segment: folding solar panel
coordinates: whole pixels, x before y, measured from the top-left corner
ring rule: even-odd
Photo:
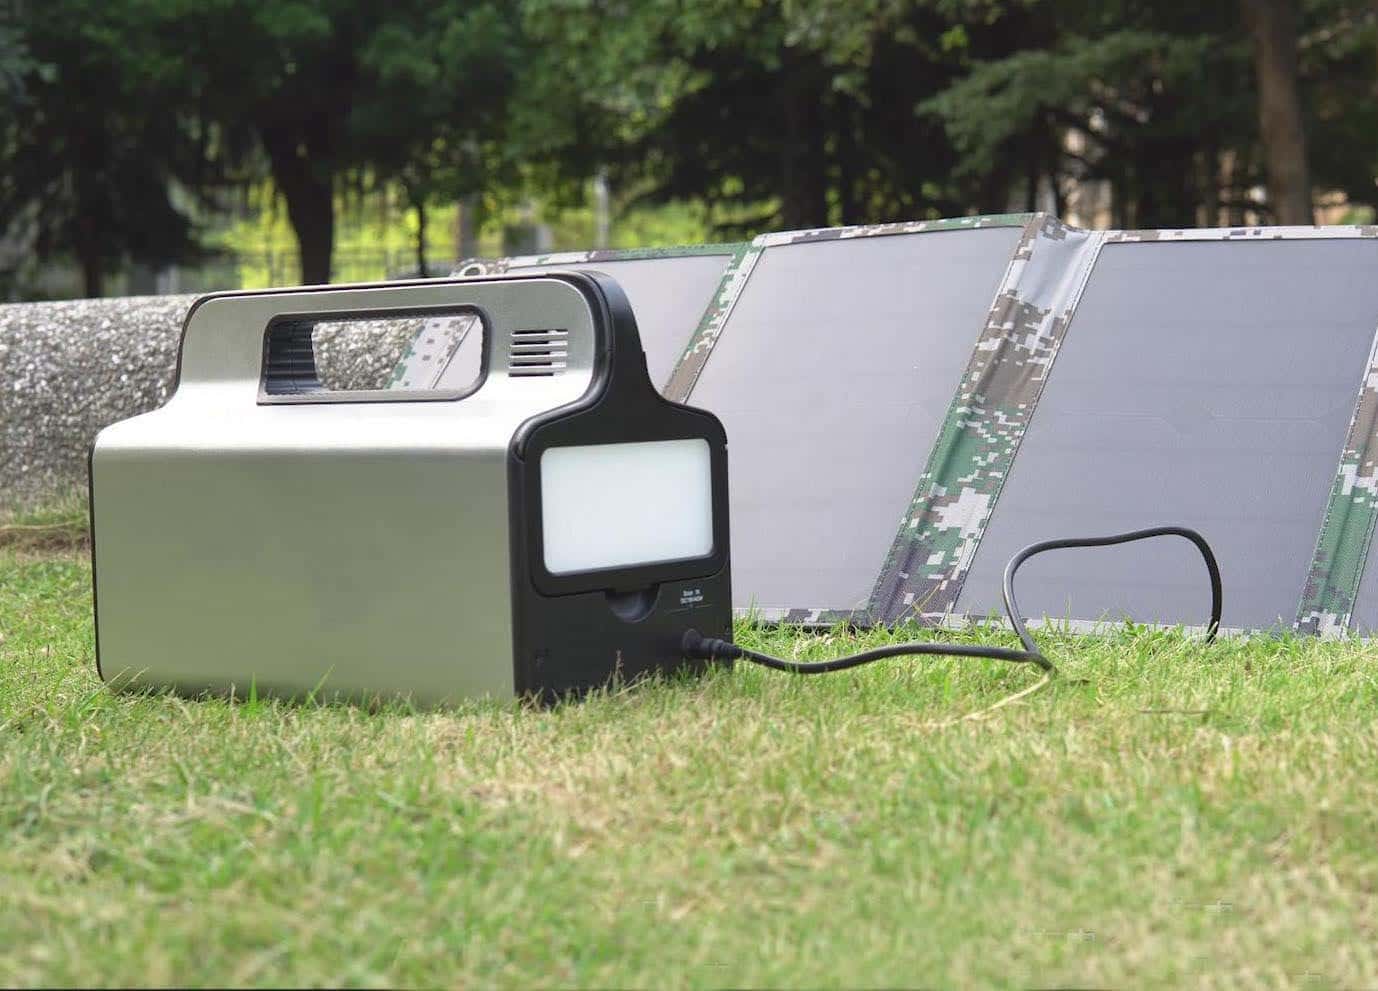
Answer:
[[[1227,595],[1223,617],[1225,626],[1260,629],[1293,624],[1312,560],[1355,399],[1378,321],[1378,240],[1315,238],[1131,240],[1111,236],[1101,249],[954,608],[961,614],[998,610],[1003,564],[1021,545],[1042,535],[1125,530],[1164,520],[1183,520],[1207,534],[1220,559]],[[1164,623],[1199,623],[1206,582],[1190,544],[1164,543],[1048,554],[1027,566],[1023,604],[1033,614],[1089,620],[1133,615]]]
[[[1225,574],[1225,626],[1335,631],[1351,623],[1378,628],[1378,577],[1368,559],[1378,490],[1378,367],[1372,354],[1378,319],[1378,227],[1122,232],[1082,232],[1040,214],[761,236],[727,273],[711,310],[670,377],[667,395],[709,408],[725,422],[731,446],[735,603],[769,617],[808,622],[948,622],[998,611],[1002,568],[1014,550],[1033,541],[1176,522],[1202,529],[1215,545]],[[1025,569],[1021,601],[1031,618],[1199,623],[1207,580],[1189,543],[1164,542],[1045,555]]]
[[[850,231],[773,235],[760,239],[731,281],[737,293],[717,328],[708,327],[672,379],[670,394],[714,410],[728,430],[732,455],[732,511],[737,603],[770,615],[810,616],[864,609],[923,464],[923,455],[934,443],[995,291],[1020,239],[1022,221],[993,218],[965,224],[898,225]]]

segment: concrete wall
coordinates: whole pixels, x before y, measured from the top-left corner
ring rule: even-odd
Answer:
[[[87,450],[96,433],[108,424],[160,406],[172,390],[182,325],[194,296],[154,296],[0,305],[0,513],[42,503],[86,488]],[[399,321],[342,328],[338,325],[316,331],[317,364],[321,379],[334,388],[384,387],[405,346],[419,329],[420,321]]]

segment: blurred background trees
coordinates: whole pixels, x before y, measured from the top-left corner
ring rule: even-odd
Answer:
[[[1372,220],[1378,158],[1378,0],[1235,0],[1217,5],[1147,4],[1116,0],[388,0],[16,0],[0,19],[0,293],[11,297],[355,279],[445,269],[460,255],[746,237],[762,230],[1044,209],[1086,226],[1144,227]]]

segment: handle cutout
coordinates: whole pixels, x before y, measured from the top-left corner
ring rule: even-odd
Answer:
[[[271,321],[265,333],[260,403],[283,403],[438,400],[461,398],[477,390],[487,373],[489,347],[489,324],[477,308],[464,307],[428,312],[286,317]]]

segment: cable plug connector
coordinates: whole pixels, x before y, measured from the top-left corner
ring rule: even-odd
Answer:
[[[743,655],[742,648],[728,641],[718,638],[706,637],[694,629],[687,629],[682,637],[681,646],[682,653],[686,658],[711,661],[723,659],[740,659]]]

